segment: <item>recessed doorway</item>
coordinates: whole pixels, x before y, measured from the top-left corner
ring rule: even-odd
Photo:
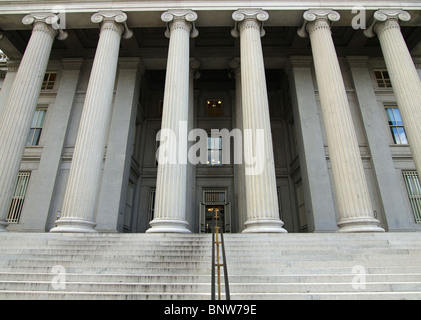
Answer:
[[[227,189],[203,189],[203,201],[200,205],[200,215],[199,224],[200,222],[199,231],[201,233],[212,233],[214,226],[213,218],[217,212],[219,219],[218,224],[221,228],[222,232],[227,233],[231,233],[231,204],[227,202]]]

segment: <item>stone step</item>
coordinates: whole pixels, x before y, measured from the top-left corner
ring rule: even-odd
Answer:
[[[0,256],[11,255],[18,253],[20,255],[24,254],[37,255],[77,255],[82,256],[100,254],[104,256],[116,255],[131,256],[154,256],[158,255],[173,256],[202,256],[211,255],[211,247],[204,249],[197,249],[181,250],[174,248],[154,249],[156,248],[144,249],[137,248],[129,249],[126,246],[124,249],[110,248],[99,250],[99,248],[89,248],[82,246],[66,249],[62,248],[38,247],[30,248],[26,247],[18,248],[2,248],[0,252]],[[382,248],[352,249],[342,250],[334,249],[324,250],[316,249],[312,250],[307,247],[303,249],[289,248],[291,249],[263,249],[253,252],[249,250],[233,247],[225,248],[227,256],[237,257],[238,256],[245,256],[250,257],[255,256],[259,257],[270,256],[293,256],[297,255],[304,256],[308,255],[315,256],[324,256],[328,255],[343,256],[360,256],[369,255],[373,256],[388,255],[408,255],[421,257],[421,249],[395,248]]]
[[[109,282],[138,283],[142,282],[149,283],[155,283],[159,282],[164,283],[197,282],[202,283],[206,282],[210,283],[211,279],[211,275],[181,274],[175,274],[171,275],[165,274],[132,274],[88,274],[66,273],[65,276],[67,282]],[[229,275],[229,283],[242,283],[246,282],[253,283],[288,283],[292,282],[297,283],[342,283],[346,282],[350,283],[355,278],[356,274],[301,274],[281,275],[270,274],[266,275]],[[29,273],[7,272],[0,272],[0,281],[51,281],[58,274],[54,273]],[[402,274],[367,274],[365,277],[367,282],[421,282],[421,274]],[[221,275],[222,283],[225,276]]]
[[[362,290],[354,286],[352,282],[336,283],[293,283],[230,283],[230,292],[235,293],[290,293],[349,292],[362,291],[379,292],[421,292],[421,282],[367,282]],[[135,283],[109,282],[64,282],[63,290],[74,292],[130,292],[181,293],[185,292],[194,293],[207,293],[211,291],[211,286],[210,282],[206,283]],[[48,291],[57,289],[51,281],[0,281],[0,292],[5,290],[30,291]],[[226,290],[222,285],[222,291]]]
[[[0,300],[166,300],[210,300],[210,294],[186,293],[120,293],[110,292],[106,293],[84,292],[74,292],[50,291],[46,292],[32,291],[33,292],[23,291],[9,290],[0,292]],[[417,292],[347,292],[345,293],[241,293],[231,294],[231,300],[235,301],[272,300],[421,300],[421,293]],[[221,300],[225,300],[224,293]]]
[[[27,234],[8,233],[0,235],[0,299],[210,299],[211,250],[210,235],[161,235],[139,234],[134,235],[106,234]],[[246,235],[229,234],[225,236],[231,294],[233,299],[383,299],[421,299],[421,233],[384,234],[330,234]],[[58,265],[65,268],[66,290],[55,290],[52,286],[52,280],[56,275],[51,268]],[[366,286],[364,290],[355,290],[353,281],[362,267],[365,272]],[[360,266],[355,274],[354,266]]]

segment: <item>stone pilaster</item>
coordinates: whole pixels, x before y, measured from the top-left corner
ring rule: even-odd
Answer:
[[[374,21],[371,27],[364,33],[369,37],[377,35],[380,42],[384,58],[404,124],[407,136],[416,166],[419,174],[421,173],[421,129],[420,125],[421,121],[421,82],[418,73],[400,29],[399,21],[409,21],[411,18],[410,14],[401,10],[385,10],[377,10],[374,15]]]
[[[244,224],[247,220],[247,203],[246,199],[245,178],[244,155],[242,155],[242,160],[240,164],[234,164],[235,172],[235,177],[237,197],[236,196],[237,201],[236,205],[240,231],[244,230]],[[243,125],[242,92],[241,67],[240,58],[234,58],[229,62],[229,66],[232,71],[232,74],[235,78],[235,128],[240,129],[243,133]]]
[[[364,232],[385,231],[378,226],[379,222],[374,216],[359,148],[343,80],[330,29],[331,21],[336,21],[341,18],[337,12],[330,10],[310,10],[304,13],[305,24],[298,34],[302,36],[308,32],[310,37],[320,99],[333,175],[340,221],[338,222],[339,232]]]
[[[263,24],[269,17],[268,13],[259,9],[242,9],[233,13],[232,17],[236,23],[236,27],[232,32],[232,36],[240,36],[242,103],[242,108],[245,163],[245,179],[247,206],[247,220],[245,224],[246,228],[243,232],[249,233],[256,232],[287,232],[282,228],[283,223],[279,218],[279,211],[276,182],[268,100],[262,48],[260,38],[264,35]],[[256,160],[252,165],[248,164],[251,155],[256,155]],[[251,139],[247,139],[244,131],[249,131],[252,135]]]
[[[7,223],[6,220],[11,200],[30,128],[30,124],[32,120],[38,101],[43,79],[48,63],[54,39],[59,35],[61,39],[65,39],[65,33],[54,29],[52,25],[59,19],[55,14],[49,13],[29,14],[23,18],[23,23],[29,25],[33,25],[33,30],[24,55],[10,91],[8,99],[2,110],[0,121],[0,232],[6,230]]]
[[[130,32],[125,24],[127,18],[126,14],[120,11],[108,11],[94,14],[91,18],[92,22],[101,24],[100,38],[98,44],[87,91],[80,124],[64,199],[61,218],[57,222],[57,226],[50,232],[95,232],[95,214],[100,186],[101,174],[108,128],[112,106],[112,102],[121,36],[130,37]]]
[[[312,74],[313,62],[312,57],[302,56],[290,57],[290,59],[286,69],[289,79],[295,126],[297,138],[297,145],[299,154],[301,178],[302,179],[309,232],[331,232],[337,230],[335,211],[332,190],[327,166],[321,124],[315,93]]]
[[[161,138],[168,133],[174,135],[176,141],[174,141],[177,146],[169,145],[169,141],[161,141],[161,150],[165,143],[170,157],[176,161],[163,161],[164,152],[160,152],[160,157],[158,166],[154,218],[150,223],[151,228],[146,231],[150,233],[164,233],[168,232],[183,233],[190,233],[186,219],[187,179],[187,148],[183,148],[180,144],[187,146],[187,132],[188,124],[190,75],[189,38],[198,35],[193,23],[197,18],[197,14],[190,10],[170,10],[162,14],[161,19],[169,25],[165,35],[170,39],[167,65],[161,133]]]
[[[365,131],[370,152],[372,165],[374,171],[380,198],[383,205],[383,210],[389,232],[404,231],[409,231],[413,226],[413,217],[408,210],[404,210],[405,206],[405,200],[402,192],[396,192],[395,188],[390,187],[400,185],[399,177],[396,173],[395,165],[393,161],[391,150],[389,146],[389,129],[384,120],[385,110],[379,107],[378,101],[372,83],[372,78],[370,74],[369,63],[369,57],[357,56],[355,57],[347,57],[354,84],[355,92],[360,108],[359,108],[364,127],[370,129]]]

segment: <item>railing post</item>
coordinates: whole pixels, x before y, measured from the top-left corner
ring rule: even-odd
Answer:
[[[213,215],[212,245],[212,265],[211,288],[211,299],[216,301],[215,278],[215,267],[219,268],[218,269],[218,300],[221,300],[221,278],[220,271],[221,265],[224,269],[224,275],[226,296],[226,300],[230,300],[229,283],[228,279],[228,275],[226,261],[226,256],[224,243],[223,232],[221,232],[221,241],[219,241],[219,230],[220,228],[218,224],[218,218],[219,220],[218,211],[220,210],[213,208],[207,210],[210,211],[215,211],[215,215]],[[219,260],[219,245],[223,246],[222,247],[222,256],[223,260],[221,264]],[[215,260],[215,245],[217,250],[216,257],[216,263]],[[214,238],[216,233],[216,239]]]

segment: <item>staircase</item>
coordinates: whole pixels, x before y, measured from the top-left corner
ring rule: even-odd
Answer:
[[[209,300],[211,295],[211,236],[194,234],[188,235],[156,234],[70,234],[0,233],[0,299],[102,299]],[[421,233],[385,233],[381,234],[225,234],[229,281],[232,300],[315,299],[421,299]]]

